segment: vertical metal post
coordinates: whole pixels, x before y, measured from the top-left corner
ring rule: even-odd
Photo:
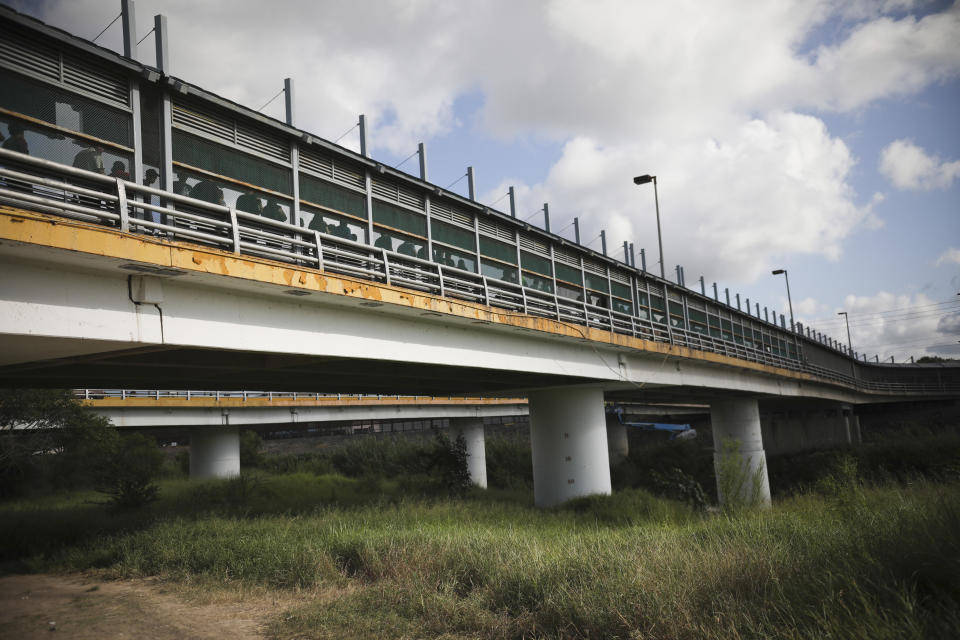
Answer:
[[[646,264],[645,249],[641,247],[640,251],[641,263],[641,269],[643,272],[647,272]]]
[[[737,309],[741,311],[741,305],[740,294],[736,292],[735,296]]]
[[[745,305],[746,307],[746,312],[749,317],[751,310],[751,306],[749,298],[745,298],[746,303]]]
[[[731,302],[729,288],[725,288],[724,291],[725,291],[726,303],[727,306],[731,306]]]
[[[682,282],[681,269],[680,265],[676,265],[676,280],[678,285],[682,285]]]
[[[294,83],[292,78],[285,78],[284,83],[285,105],[285,110],[286,124],[290,126],[294,126],[294,121],[295,117],[294,110]]]
[[[702,295],[706,296],[706,293],[704,276],[701,275],[699,279],[700,284],[701,292]]]
[[[170,97],[168,89],[164,88],[162,93],[161,116],[161,141],[162,163],[160,169],[161,187],[167,191],[172,191],[174,180],[172,154],[172,110]],[[154,19],[154,34],[157,68],[165,75],[170,76],[167,24],[165,15],[156,15]]]
[[[300,201],[299,178],[299,142],[295,140],[291,140],[290,145],[290,155],[292,178],[292,194],[293,200],[291,208],[291,218],[290,223],[298,226],[302,226],[300,220]]]
[[[420,170],[420,176],[421,180],[426,181],[428,180],[427,173],[427,164],[425,146],[422,142],[418,144],[418,150]]]
[[[130,99],[132,120],[133,146],[134,153],[132,167],[130,167],[131,181],[141,184],[143,172],[142,150],[142,115],[139,85],[139,80],[130,80]],[[124,56],[133,60],[137,60],[137,39],[136,34],[137,28],[135,14],[135,4],[133,0],[121,0],[121,6],[123,33],[123,46]],[[133,199],[139,199],[136,194],[130,194]]]
[[[366,118],[364,114],[360,114],[359,119],[360,154],[365,157],[368,157],[367,138],[366,134],[367,134]]]
[[[121,0],[121,7],[123,34],[123,48],[125,57],[136,60],[137,56],[137,46],[136,29],[135,8],[133,0]]]
[[[760,316],[760,307],[758,301],[756,304],[755,302],[756,310],[756,316],[759,320]]]
[[[472,166],[467,166],[467,172],[468,190],[469,198],[472,202],[476,200],[475,193],[475,177],[474,170]]]
[[[769,322],[769,316],[768,307],[765,306],[764,309],[764,315],[765,321]]]
[[[154,19],[154,34],[156,57],[156,67],[165,75],[170,75],[169,59],[168,55],[167,30],[166,16],[162,15],[156,15]]]
[[[630,265],[629,242],[627,241],[623,241],[624,260],[625,264]]]
[[[605,230],[601,230],[600,237],[601,239],[602,253],[605,257],[607,254],[607,248]]]
[[[545,228],[546,232],[550,232],[550,228],[549,209],[548,203],[544,203],[543,208]]]
[[[630,256],[630,266],[636,269],[636,256],[635,252],[634,243],[630,242],[629,246]]]
[[[516,218],[515,188],[511,185],[508,190],[510,213],[513,218]]]
[[[292,190],[293,202],[291,208],[291,218],[290,223],[300,227],[299,186],[299,143],[293,139],[290,144],[290,156],[292,176]],[[295,98],[294,83],[292,78],[285,78],[284,84],[286,125],[294,126],[295,117],[294,106]]]
[[[574,221],[573,221],[575,241],[578,246],[581,241],[580,236],[579,221],[578,217],[574,217]]]

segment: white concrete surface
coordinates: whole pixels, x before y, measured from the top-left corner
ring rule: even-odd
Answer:
[[[603,393],[600,386],[564,387],[529,394],[531,442],[533,465],[535,504],[540,507],[552,506],[577,497],[595,494],[611,494],[611,483]]]
[[[733,499],[750,502],[756,497],[760,506],[770,506],[771,502],[768,473],[762,439],[760,419],[757,400],[748,398],[730,398],[711,402],[711,421],[714,443],[714,463],[718,481],[718,491],[721,504]],[[728,491],[735,491],[737,496],[724,495],[725,483]]]
[[[240,473],[240,455],[238,430],[234,428],[222,428],[218,429],[198,429],[191,432],[190,437],[190,475],[192,479],[221,478],[237,477]]]

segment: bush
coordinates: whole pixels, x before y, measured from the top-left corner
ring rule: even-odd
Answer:
[[[108,496],[107,504],[123,509],[137,508],[157,499],[158,486],[153,482],[159,473],[163,463],[163,454],[155,442],[140,434],[132,434],[117,439],[112,447],[102,452],[101,464],[97,478],[96,490]]]
[[[251,430],[245,430],[240,433],[239,440],[239,452],[241,468],[248,468],[259,467],[263,464],[264,458],[262,452],[262,439],[257,433]]]

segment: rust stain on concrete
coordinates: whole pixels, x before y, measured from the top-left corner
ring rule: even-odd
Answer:
[[[179,242],[149,238],[115,229],[0,205],[0,239],[127,260],[186,271],[207,273],[289,287],[294,282],[304,290],[391,304],[468,319],[521,328],[554,335],[618,346],[638,351],[703,361],[795,379],[816,381],[812,375],[739,359],[728,356],[576,325],[547,318],[523,315],[472,302],[452,300],[384,284],[375,284],[306,267],[297,267],[263,258],[238,255],[217,249]]]

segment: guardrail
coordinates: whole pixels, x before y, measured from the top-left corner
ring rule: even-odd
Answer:
[[[73,389],[73,396],[79,399],[94,400],[110,398],[123,399],[146,398],[158,400],[168,398],[189,400],[198,399],[241,399],[245,401],[253,399],[266,399],[270,401],[283,399],[320,401],[322,399],[336,400],[389,399],[404,399],[438,401],[448,400],[467,401],[490,401],[484,398],[453,396],[433,396],[392,394],[388,395],[380,394],[305,393],[299,392],[249,391],[172,390],[91,389],[90,389]],[[521,398],[505,398],[503,402],[525,402]]]
[[[194,242],[229,250],[236,254],[256,256],[495,307],[509,312],[553,319],[577,327],[588,327],[658,342],[663,342],[785,369],[809,373],[823,379],[871,391],[926,390],[926,384],[868,382],[774,352],[768,346],[723,339],[669,323],[627,314],[445,265],[249,213],[65,165],[0,148],[0,201],[47,213],[113,227],[124,231]],[[937,392],[952,390],[941,384]]]

